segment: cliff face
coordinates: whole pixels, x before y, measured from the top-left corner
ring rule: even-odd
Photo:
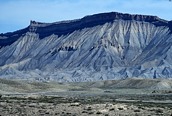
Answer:
[[[37,32],[35,33],[39,33],[41,39],[42,38],[43,38],[52,34],[52,33],[60,36],[63,35],[67,35],[65,34],[71,33],[76,30],[92,27],[99,25],[102,25],[108,22],[112,22],[115,20],[131,20],[140,21],[149,22],[157,26],[167,26],[168,22],[164,20],[157,18],[159,17],[153,16],[135,15],[125,14],[114,12],[110,13],[106,13],[98,14],[90,16],[87,16],[79,20],[70,21],[58,23],[47,24],[43,23],[36,22],[32,21],[30,27],[31,30]]]
[[[76,30],[80,30],[86,28],[93,27],[98,25],[102,25],[108,22],[112,22],[115,20],[131,20],[147,22],[154,24],[155,26],[169,26],[171,30],[171,23],[169,23],[170,25],[168,25],[168,21],[163,20],[157,17],[157,16],[139,15],[135,15],[125,14],[114,12],[110,12],[112,13],[107,13],[97,14],[89,16],[84,17],[84,18],[77,20],[69,21],[65,21],[54,23],[42,23],[34,21],[31,21],[29,26],[27,28],[10,33],[0,34],[0,38],[5,38],[4,40],[0,39],[0,46],[4,46],[12,44],[14,42],[20,37],[27,32],[34,32],[39,34],[39,38],[42,39],[46,37],[52,35],[50,34],[55,34],[59,36],[68,34],[73,32]]]
[[[170,28],[172,34],[172,21],[169,21],[168,24],[169,29]]]
[[[171,49],[172,41],[172,37],[171,33],[172,29],[172,23],[158,18],[154,16],[133,15],[117,13],[111,12],[113,13],[105,13],[88,16],[78,20],[57,22],[53,23],[43,23],[32,21],[27,28],[11,33],[1,34],[0,45],[4,47],[0,49],[0,75],[4,78],[12,78],[17,77],[21,79],[46,80],[69,81],[85,81],[117,79],[132,77],[157,78],[168,78],[172,77],[172,47]],[[13,37],[14,35],[18,36]]]

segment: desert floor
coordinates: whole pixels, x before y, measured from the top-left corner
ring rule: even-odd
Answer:
[[[147,81],[147,85],[145,85],[145,80],[127,80],[121,82],[117,81],[94,82],[82,83],[57,83],[53,82],[49,83],[45,82],[36,82],[16,81],[0,79],[0,115],[3,116],[55,116],[53,115],[62,116],[115,116],[168,116],[172,116],[172,89],[168,87],[159,89],[159,87],[163,87],[159,83],[163,84],[168,81],[164,81],[154,80],[150,83],[151,80]],[[144,84],[142,88],[135,87],[136,83]],[[152,87],[157,87],[155,88],[149,88],[148,84]],[[167,83],[171,83],[170,79]],[[125,85],[125,87],[120,85]]]

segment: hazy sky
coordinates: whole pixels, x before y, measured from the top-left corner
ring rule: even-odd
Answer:
[[[8,32],[18,30],[28,26],[30,22],[30,20],[33,20],[41,22],[54,22],[64,20],[69,20],[74,19],[81,18],[84,16],[93,14],[98,13],[115,11],[116,12],[128,13],[135,14],[139,14],[156,15],[160,17],[161,18],[168,20],[172,20],[172,3],[168,0],[0,0],[0,33]]]

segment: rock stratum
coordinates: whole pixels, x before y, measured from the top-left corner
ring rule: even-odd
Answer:
[[[114,12],[104,13],[87,16],[77,20],[65,21],[50,23],[44,23],[33,21],[31,21],[29,26],[23,29],[13,32],[0,34],[0,77],[10,79],[20,79],[29,80],[48,81],[73,82],[93,81],[104,80],[123,79],[135,77],[138,78],[171,78],[172,76],[172,21],[168,21],[161,19],[156,16],[142,15],[133,15]]]

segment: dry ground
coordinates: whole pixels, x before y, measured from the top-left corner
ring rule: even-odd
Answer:
[[[172,80],[157,80],[133,79],[113,81],[88,82],[86,83],[74,83],[38,82],[33,82],[10,80],[0,79],[0,97],[0,115],[3,116],[51,116],[55,115],[60,116],[89,116],[87,115],[96,116],[158,116],[156,115],[165,116],[172,116]]]
[[[47,96],[49,97],[43,96],[39,96],[35,97],[35,96],[25,98],[17,97],[12,96],[14,97],[7,96],[9,97],[5,97],[1,98],[0,105],[0,115],[3,116],[53,116],[57,115],[58,116],[89,116],[87,115],[95,116],[99,116],[97,115],[104,116],[158,116],[156,115],[165,116],[171,116],[172,114],[172,105],[168,104],[145,103],[137,102],[119,102],[114,100],[114,101],[108,100],[112,102],[110,102],[102,100],[101,102],[101,98],[94,97],[85,99],[78,98],[72,97],[74,98],[54,97]]]

